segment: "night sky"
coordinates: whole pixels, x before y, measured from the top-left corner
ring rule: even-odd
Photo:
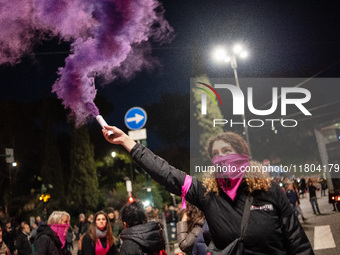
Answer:
[[[190,80],[193,68],[193,48],[197,47],[204,62],[208,76],[219,78],[224,77],[233,78],[233,72],[230,66],[215,63],[212,57],[212,51],[216,45],[231,45],[237,42],[242,43],[248,50],[250,56],[246,59],[238,62],[238,73],[240,77],[255,78],[263,78],[274,77],[281,78],[310,77],[322,71],[318,77],[339,77],[340,72],[340,21],[339,17],[340,5],[335,1],[224,1],[173,0],[162,1],[165,11],[165,17],[174,30],[175,37],[170,43],[162,44],[153,43],[152,55],[157,59],[159,64],[152,71],[138,72],[129,80],[119,79],[107,85],[97,84],[98,94],[108,99],[114,106],[114,110],[105,116],[108,123],[113,124],[125,129],[123,117],[128,109],[135,106],[143,107],[159,101],[162,95],[172,93],[188,94],[190,90]],[[21,63],[14,66],[6,65],[0,66],[0,83],[1,89],[0,100],[12,100],[25,102],[41,98],[44,93],[50,93],[53,84],[57,77],[57,69],[62,66],[70,48],[68,43],[64,42],[59,44],[57,39],[52,39],[41,44],[34,45],[34,54],[23,58]],[[156,140],[152,140],[149,144],[151,148],[155,146]]]

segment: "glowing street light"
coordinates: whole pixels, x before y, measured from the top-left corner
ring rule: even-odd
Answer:
[[[219,61],[224,60],[225,63],[230,63],[230,64],[234,71],[234,74],[237,87],[240,88],[238,76],[237,71],[237,57],[239,57],[243,59],[247,57],[248,57],[248,52],[244,50],[243,46],[241,44],[237,44],[232,47],[232,54],[230,55],[227,54],[228,50],[220,46],[214,52],[214,59]],[[252,156],[251,151],[249,136],[248,131],[248,126],[245,124],[244,127],[244,134],[249,147],[249,153],[250,157]],[[246,123],[246,121],[245,114],[242,114],[242,118],[243,122]]]
[[[114,159],[117,155],[116,152],[112,152],[111,155]]]
[[[224,48],[220,47],[218,47],[214,52],[214,56],[215,60],[220,61],[224,60],[226,58],[227,54],[226,50]]]
[[[243,58],[243,59],[248,57],[248,53],[246,51],[242,51],[240,54],[240,57]]]
[[[233,47],[233,51],[235,54],[239,54],[242,50],[242,46],[238,44]]]

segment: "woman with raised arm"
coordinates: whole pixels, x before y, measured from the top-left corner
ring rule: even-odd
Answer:
[[[213,164],[217,168],[236,169],[236,171],[216,171],[215,178],[209,178],[199,181],[196,177],[192,177],[170,165],[166,161],[152,153],[149,149],[140,144],[136,144],[132,139],[117,127],[105,126],[103,133],[106,140],[111,143],[123,145],[131,155],[134,161],[140,165],[151,177],[172,193],[184,198],[204,212],[205,217],[208,223],[212,240],[208,249],[211,254],[221,251],[225,254],[231,250],[246,254],[314,254],[309,241],[285,195],[277,184],[273,183],[261,173],[244,170],[254,168],[261,170],[261,166],[254,161],[250,161],[248,145],[242,137],[232,132],[226,132],[213,137],[208,141],[207,150]],[[107,130],[114,131],[114,137],[110,138]],[[251,227],[247,228],[248,222]]]

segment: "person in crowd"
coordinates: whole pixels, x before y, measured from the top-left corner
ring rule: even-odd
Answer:
[[[5,226],[5,230],[3,233],[3,239],[9,249],[11,254],[13,255],[15,251],[15,242],[17,234],[14,227],[12,226],[12,222],[11,220],[7,220]]]
[[[176,208],[174,206],[170,205],[169,208],[169,223],[177,223],[178,221],[178,217]]]
[[[106,210],[106,212],[108,216],[110,223],[111,227],[113,227],[114,219],[115,217],[114,212],[114,208],[110,207],[109,206]],[[113,232],[113,229],[112,230]]]
[[[307,187],[306,186],[306,182],[305,178],[302,177],[300,180],[299,186],[300,192],[300,193],[302,196],[303,199],[306,192]]]
[[[78,233],[76,240],[79,240],[82,235],[86,233],[90,225],[90,223],[86,221],[85,216],[83,213],[80,213],[79,216]]]
[[[147,218],[145,212],[143,203],[138,200],[133,201],[135,202],[125,204],[120,212],[120,216],[124,226],[124,229],[121,233],[121,238],[123,242],[120,249],[120,255],[145,254],[159,254],[163,252],[165,247],[165,244],[163,232],[159,222],[155,221],[147,222]]]
[[[322,195],[326,196],[326,189],[328,188],[327,183],[327,182],[324,178],[320,178],[321,190],[321,196],[324,196]]]
[[[316,193],[317,189],[313,184],[312,180],[309,180],[308,183],[308,189],[310,202],[313,210],[313,213],[316,214],[315,206],[316,208],[318,213],[321,214],[321,212],[320,212],[318,204],[317,199]]]
[[[114,210],[114,221],[112,225],[113,232],[115,239],[117,248],[119,249],[121,245],[120,234],[124,227],[123,226],[122,222],[120,221],[119,212],[118,210]]]
[[[36,222],[39,228],[42,224],[43,225],[46,224],[42,221],[40,216],[36,216]]]
[[[207,151],[215,167],[231,166],[237,171],[216,171],[214,178],[207,178],[201,181],[170,165],[163,159],[155,155],[147,148],[137,143],[117,127],[105,126],[102,131],[105,138],[110,143],[123,145],[137,163],[155,180],[164,186],[170,192],[176,195],[181,196],[203,211],[209,226],[212,241],[208,248],[222,250],[229,249],[231,244],[237,243],[241,252],[248,254],[314,254],[310,243],[287,198],[278,185],[275,184],[260,171],[243,171],[247,167],[256,167],[261,170],[260,164],[250,160],[248,145],[241,136],[233,132],[226,132],[212,137],[207,143]],[[241,240],[241,224],[244,210],[249,217],[249,228],[245,229],[245,234]],[[109,137],[108,130],[113,131],[114,136]],[[245,208],[246,204],[251,206]]]
[[[70,225],[67,232],[66,239],[65,238],[66,242],[66,246],[67,250],[73,250],[73,238],[74,236],[73,231],[74,231],[71,225]]]
[[[189,253],[195,255],[207,255],[207,246],[203,238],[199,238],[199,241],[197,237],[201,234],[205,219],[203,212],[196,207],[197,206],[192,205],[188,202],[186,202],[187,209],[184,210],[182,220],[177,223],[177,241],[181,250],[186,253]]]
[[[18,255],[31,255],[32,253],[32,247],[30,241],[30,228],[28,224],[24,224],[21,231],[18,236],[16,242],[16,246],[18,253]]]
[[[169,220],[173,217],[171,217],[171,213],[169,209],[169,207],[166,203],[166,205],[164,205],[164,213],[166,222],[168,225],[171,221]]]
[[[147,220],[148,222],[153,221],[161,222],[159,221],[159,217],[158,215],[152,206],[147,206],[145,209],[146,217],[147,215]]]
[[[89,216],[87,217],[87,221],[90,225],[92,223],[94,219],[94,215],[93,214],[89,214]]]
[[[82,240],[81,247],[81,255],[110,255],[119,254],[116,246],[109,219],[107,215],[104,211],[99,211],[94,215],[94,219],[85,235]]]
[[[53,211],[49,217],[46,224],[40,226],[37,231],[37,235],[34,242],[34,255],[71,255],[70,251],[67,250],[66,243],[66,237],[68,229],[70,225],[70,216],[67,212],[63,211]]]
[[[3,240],[3,225],[1,221],[0,222],[0,255],[10,255],[10,251],[6,244]]]
[[[37,234],[38,226],[36,222],[35,221],[32,225],[30,235],[30,243],[33,244],[36,236]]]
[[[19,224],[16,228],[16,234],[17,232],[16,236],[17,236],[21,233],[24,228],[25,225],[27,224],[26,221],[22,221],[21,220],[20,225]]]
[[[298,196],[296,192],[292,183],[288,183],[287,189],[286,189],[285,193],[297,217],[298,217],[300,213],[300,211],[298,207],[299,203],[298,198]],[[306,219],[301,213],[302,220],[305,221],[306,221]]]

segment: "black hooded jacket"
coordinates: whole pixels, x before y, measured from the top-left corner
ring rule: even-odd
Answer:
[[[49,225],[42,225],[38,228],[37,233],[37,235],[34,242],[34,255],[64,255],[69,254],[67,250],[65,245],[63,251],[61,248],[62,244],[59,238],[53,231],[50,227]]]
[[[152,221],[147,223],[134,226],[130,228],[125,229],[122,231],[120,236],[123,241],[123,243],[120,249],[120,255],[145,254],[152,254],[155,252],[159,252],[165,248],[165,243],[164,238],[163,231],[158,222]]]

